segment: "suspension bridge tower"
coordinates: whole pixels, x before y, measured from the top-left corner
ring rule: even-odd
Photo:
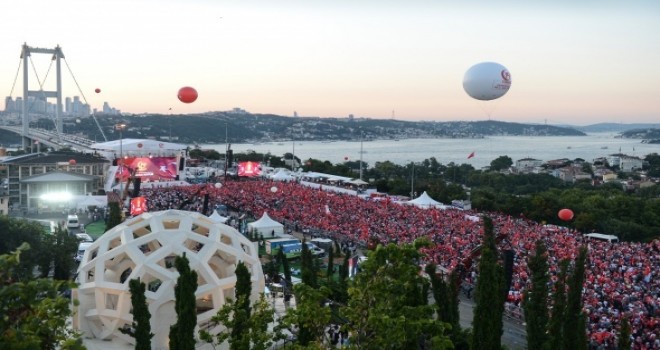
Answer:
[[[24,43],[21,53],[21,58],[23,61],[23,82],[22,119],[22,132],[21,134],[24,148],[31,148],[31,140],[27,137],[29,133],[28,98],[31,97],[45,100],[49,98],[56,98],[55,121],[55,125],[58,136],[63,132],[63,123],[60,116],[63,114],[62,95],[61,59],[65,57],[59,45],[53,49],[31,47]],[[39,84],[39,90],[29,90],[29,78],[28,71],[29,67],[28,63],[29,57],[33,54],[47,54],[52,55],[52,61],[55,61],[56,69],[56,87],[55,91],[49,91],[43,90],[43,82],[37,77]]]

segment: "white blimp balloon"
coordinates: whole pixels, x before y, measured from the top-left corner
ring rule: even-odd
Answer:
[[[463,83],[463,87],[468,95],[475,99],[485,101],[493,100],[504,96],[508,91],[511,85],[511,76],[507,68],[498,63],[492,62],[484,62],[475,65],[468,69],[464,76]]]

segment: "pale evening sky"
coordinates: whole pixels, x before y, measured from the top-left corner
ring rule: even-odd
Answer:
[[[21,45],[50,48],[61,45],[67,62],[92,108],[100,108],[104,101],[126,113],[192,113],[243,108],[251,112],[302,116],[391,118],[411,120],[477,120],[492,119],[515,122],[591,124],[599,121],[660,123],[660,0],[620,1],[604,0],[566,1],[466,1],[308,0],[304,1],[138,0],[24,0],[0,4],[0,23],[4,33],[0,49],[0,95],[9,97],[19,65]],[[499,100],[488,102],[473,101],[462,89],[462,76],[471,65],[489,60],[504,64],[512,74],[512,89]],[[45,77],[50,62],[47,55],[33,55],[34,68],[30,66],[30,89],[39,89],[35,68],[47,91],[55,88],[55,68]],[[197,88],[200,98],[190,105],[179,102],[176,96],[179,87],[188,85]],[[64,96],[81,95],[63,63]],[[22,71],[11,96],[22,96]]]

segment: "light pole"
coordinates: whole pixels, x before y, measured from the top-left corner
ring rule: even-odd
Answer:
[[[124,166],[123,157],[123,131],[126,127],[126,124],[120,123],[122,124],[117,124],[115,125],[115,129],[119,131],[120,137],[119,139],[120,143],[120,158],[118,163],[119,167],[119,171],[123,171]],[[123,182],[121,176],[121,172],[120,174],[119,180],[120,182],[120,199],[123,194]]]
[[[363,152],[363,133],[361,130],[360,139],[360,162],[359,167],[360,165],[359,174],[359,179],[362,180],[363,166],[362,160]]]
[[[412,166],[411,184],[411,191],[410,193],[411,199],[414,199],[414,173],[415,163],[413,162],[411,162]]]

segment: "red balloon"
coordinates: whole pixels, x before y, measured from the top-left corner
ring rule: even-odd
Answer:
[[[101,89],[97,88],[95,90],[96,93],[100,93],[101,91]]]
[[[178,99],[182,102],[187,103],[191,103],[195,101],[197,99],[198,95],[197,91],[194,88],[186,86],[187,87],[182,87],[178,92]]]
[[[574,215],[573,211],[569,209],[561,209],[558,214],[558,216],[561,220],[565,221],[569,221],[573,219]]]
[[[71,159],[70,161],[69,159],[69,164],[71,165],[75,165],[77,163],[75,159]]]
[[[344,160],[348,160],[349,159],[346,155],[344,158]]]

